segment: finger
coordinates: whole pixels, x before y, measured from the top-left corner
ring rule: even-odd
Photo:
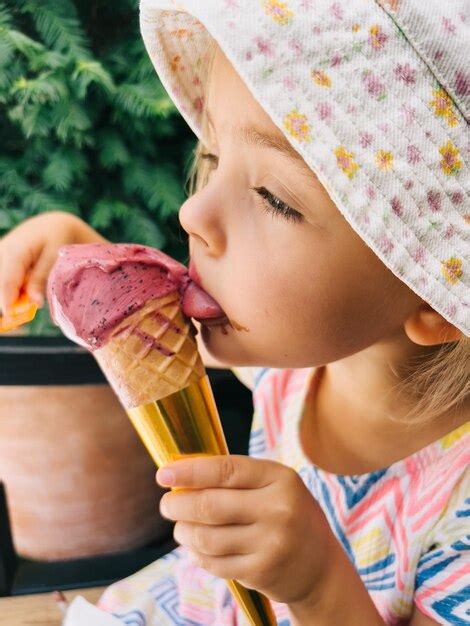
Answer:
[[[235,525],[213,526],[202,524],[198,524],[183,522],[177,522],[174,528],[174,538],[180,544],[191,550],[210,556],[246,555],[253,553],[253,546],[257,544],[256,532],[256,528],[254,524],[242,525]]]
[[[254,572],[257,564],[255,555],[236,555],[212,556],[187,549],[187,555],[189,560],[197,566],[202,568],[219,578],[227,580],[235,579],[248,587],[254,588],[250,580],[247,584],[243,579],[247,574],[247,572]]]
[[[258,520],[264,508],[260,500],[259,490],[254,491],[238,490],[205,489],[203,490],[177,491],[164,493],[160,501],[160,512],[162,516],[170,520],[192,522],[216,525],[233,524],[251,524]]]
[[[157,480],[161,486],[168,486],[189,487],[202,489],[213,487],[221,487],[245,489],[254,488],[261,488],[274,482],[283,466],[275,462],[253,458],[241,455],[219,455],[178,460],[158,470],[157,475]]]
[[[2,286],[3,276],[2,269],[3,265],[2,260],[2,251],[0,247],[0,316],[2,313],[2,307],[3,301]]]
[[[57,257],[57,252],[45,249],[39,258],[32,271],[27,284],[26,290],[29,297],[39,306],[43,306],[48,277],[51,269]]]
[[[19,257],[12,252],[8,247],[4,247],[2,254],[2,267],[0,289],[0,303],[3,312],[10,312],[18,297],[26,275],[32,261],[32,256],[29,250]]]

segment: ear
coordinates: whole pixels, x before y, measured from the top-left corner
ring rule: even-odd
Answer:
[[[463,333],[455,327],[432,308],[428,303],[422,302],[418,307],[407,319],[404,324],[404,330],[410,340],[419,345],[428,346],[456,341],[463,337]]]

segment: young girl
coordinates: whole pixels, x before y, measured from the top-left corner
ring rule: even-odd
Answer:
[[[163,495],[160,513],[175,522],[175,537],[182,547],[106,591],[98,605],[129,625],[247,625],[222,579],[236,579],[270,597],[280,625],[395,625],[470,624],[469,503],[469,421],[468,195],[468,85],[465,81],[465,16],[455,1],[451,8],[432,2],[248,0],[144,0],[141,6],[143,35],[160,77],[201,140],[197,153],[194,194],[181,206],[180,220],[189,237],[192,275],[220,304],[234,325],[229,330],[202,327],[198,340],[207,366],[229,366],[253,391],[255,411],[248,457],[236,456],[181,460],[157,471],[160,485],[188,488]],[[62,243],[100,240],[100,236],[74,217],[52,213],[24,223],[0,243],[3,307],[9,308],[28,270],[30,296],[41,301],[46,276]]]

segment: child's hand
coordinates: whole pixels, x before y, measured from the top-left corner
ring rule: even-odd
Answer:
[[[30,299],[39,306],[43,306],[48,274],[56,259],[59,248],[64,245],[78,243],[106,242],[107,241],[80,219],[70,214],[61,212],[49,212],[26,220],[0,240],[0,307],[5,313],[9,312],[17,299],[21,288],[27,279],[26,292]]]
[[[235,455],[183,459],[170,464],[157,471],[159,485],[191,489],[163,494],[160,504],[160,511],[165,517],[175,521],[174,538],[188,549],[196,564],[217,576],[226,579],[235,579],[247,587],[263,593],[272,600],[289,604],[299,604],[313,601],[332,556],[332,548],[340,547],[329,528],[320,508],[298,475],[293,469],[276,462]],[[174,482],[163,481],[165,470],[173,470]]]

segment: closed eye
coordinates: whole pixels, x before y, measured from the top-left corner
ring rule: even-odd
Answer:
[[[283,216],[285,219],[297,222],[302,221],[303,217],[300,213],[296,211],[264,187],[252,187],[251,189],[258,193],[262,199],[266,211],[272,213]]]
[[[250,187],[250,189],[256,192],[261,199],[266,212],[283,217],[287,220],[295,222],[300,222],[304,220],[302,214],[293,209],[286,203],[263,186],[261,187]],[[218,158],[216,155],[209,153],[200,153],[200,158],[210,161],[216,167],[218,163]]]

